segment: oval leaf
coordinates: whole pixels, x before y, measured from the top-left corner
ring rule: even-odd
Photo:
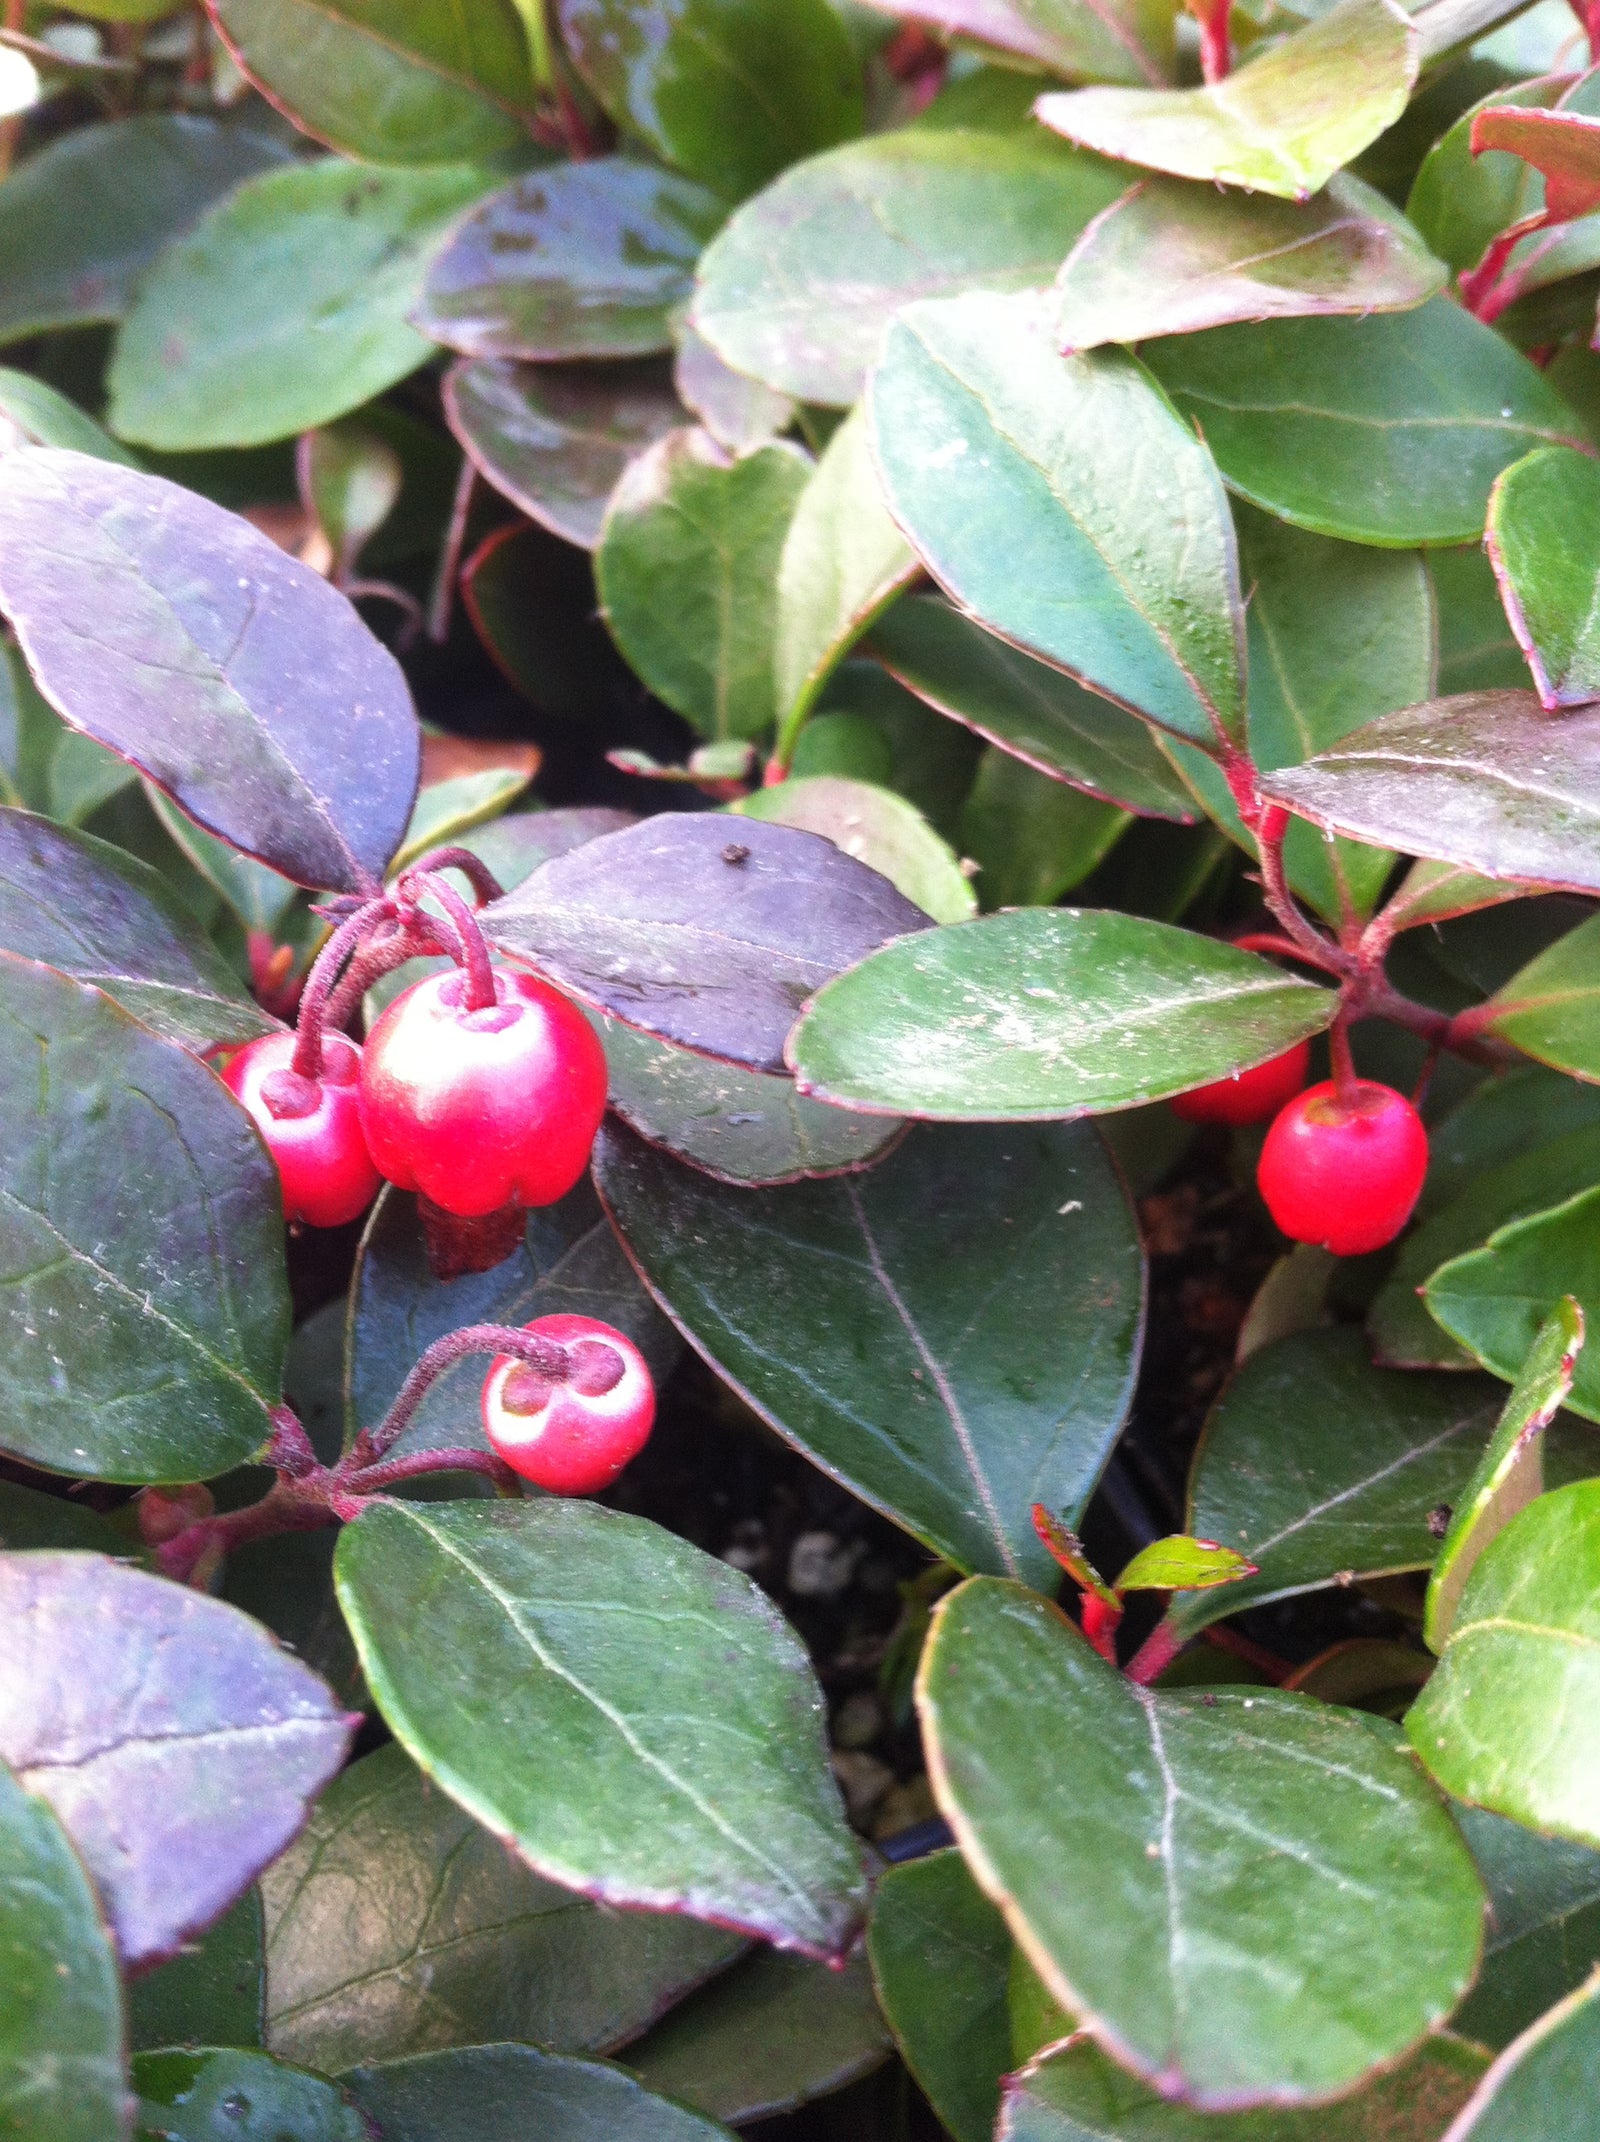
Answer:
[[[1600,2073],[1600,1978],[1598,1974],[1533,2025],[1498,2058],[1444,2137],[1442,2142],[1524,2142],[1524,2138],[1569,2130],[1580,2106],[1591,2104]]]
[[[72,724],[141,767],[205,827],[305,885],[341,891],[364,890],[380,875],[404,832],[418,781],[419,733],[402,672],[343,597],[242,520],[171,483],[68,452],[36,450],[10,456],[0,490],[0,595],[43,696]]]
[[[1508,1382],[1515,1378],[1544,1322],[1568,1294],[1575,1297],[1591,1326],[1600,1314],[1600,1190],[1589,1190],[1552,1210],[1515,1221],[1491,1235],[1486,1246],[1441,1266],[1427,1282],[1423,1293],[1429,1312],[1483,1364]],[[1572,1411],[1600,1421],[1600,1362],[1592,1348],[1579,1357],[1569,1400]]]
[[[1566,1993],[1579,1986],[1600,1958],[1600,1853],[1565,1840],[1543,1836],[1510,1819],[1457,1804],[1455,1814],[1490,1893],[1490,1914],[1483,1967],[1477,1984],[1454,2020],[1458,2031],[1494,2049],[1501,2049]]]
[[[198,1943],[188,1943],[178,1955],[138,1978],[127,1988],[129,2039],[134,2052],[185,2044],[257,2047],[261,2044],[265,1993],[262,1910],[259,1892],[252,1887]]]
[[[1115,2059],[1171,2096],[1212,2111],[1329,2097],[1402,2056],[1445,2019],[1477,1971],[1484,1895],[1464,1844],[1424,1779],[1361,1718],[1300,1696],[1228,1689],[1158,1693],[1134,1685],[1106,1664],[1053,1606],[1011,1583],[976,1577],[940,1603],[917,1680],[933,1786],[969,1863],[1051,1991]]]
[[[245,1614],[201,1594],[98,1556],[46,1551],[0,1558],[0,1604],[11,1639],[0,1667],[0,1758],[53,1807],[95,1876],[125,1968],[170,1955],[219,1916],[299,1831],[311,1801],[342,1764],[353,1727],[322,1683]]]
[[[1600,1079],[1600,971],[1596,965],[1600,927],[1594,918],[1565,935],[1511,979],[1489,1000],[1485,1028],[1543,1063],[1587,1080]]]
[[[652,1525],[578,1500],[519,1504],[371,1504],[339,1540],[335,1575],[369,1683],[395,1735],[433,1779],[539,1872],[601,1902],[690,1913],[823,1958],[845,1950],[861,1916],[865,1885],[825,1757],[822,1699],[800,1642],[749,1579]]]
[[[347,2091],[327,2079],[253,2051],[213,2049],[196,2051],[172,2049],[141,2053],[133,2063],[133,2083],[138,2095],[139,2142],[210,2142],[236,2131],[245,2142],[270,2134],[273,2142],[370,2142],[371,2129]]]
[[[589,2142],[601,2135],[609,2142],[731,2142],[726,2128],[651,2093],[619,2068],[546,2053],[526,2045],[499,2045],[430,2054],[353,2071],[345,2080],[384,2135],[404,2142],[498,2142]]]
[[[1087,1500],[1125,1415],[1142,1332],[1143,1262],[1127,1199],[1097,1137],[1090,1129],[919,1131],[867,1176],[764,1192],[726,1192],[625,1135],[607,1131],[598,1152],[597,1185],[646,1281],[689,1340],[789,1442],[959,1566],[1050,1580],[1051,1560],[1033,1533],[1029,1505],[1040,1498],[1075,1515]],[[952,1239],[963,1244],[959,1274],[947,1258]]]
[[[1600,699],[1600,628],[1595,615],[1600,566],[1600,466],[1592,456],[1564,448],[1549,448],[1518,461],[1498,479],[1490,499],[1486,540],[1510,623],[1526,655],[1543,705],[1552,710]]]
[[[789,825],[816,833],[879,872],[935,921],[948,924],[969,919],[976,911],[976,899],[954,851],[932,829],[922,815],[895,790],[837,775],[792,778],[754,792],[734,807],[736,816]]]
[[[1249,1068],[1327,1026],[1334,999],[1244,951],[1162,923],[1102,910],[1020,909],[891,945],[820,990],[791,1037],[789,1053],[800,1088],[844,1105],[949,1121],[1072,1117],[1139,1105]]]

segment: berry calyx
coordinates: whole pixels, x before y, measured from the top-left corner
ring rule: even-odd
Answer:
[[[1281,1054],[1223,1080],[1205,1084],[1171,1098],[1169,1105],[1182,1120],[1194,1123],[1220,1123],[1239,1127],[1267,1120],[1304,1087],[1310,1063],[1310,1042],[1303,1040]]]
[[[381,1174],[403,1189],[417,1191],[444,1213],[475,1219],[510,1205],[534,1208],[565,1196],[582,1175],[606,1105],[606,1066],[602,1048],[581,1012],[557,991],[530,975],[495,970],[495,1002],[473,1010],[460,972],[436,975],[407,989],[382,1015],[365,1045],[360,1106],[369,1149]]]
[[[1428,1167],[1428,1135],[1411,1101],[1391,1087],[1372,1081],[1352,1080],[1342,1093],[1334,1082],[1323,1082],[1300,1093],[1283,1108],[1268,1131],[1258,1165],[1258,1186],[1275,1222],[1292,1240],[1317,1244],[1342,1257],[1382,1248],[1400,1233],[1417,1203]]]
[[[592,1318],[566,1312],[538,1319],[523,1328],[566,1348],[571,1364],[565,1381],[555,1382],[531,1365],[506,1356],[495,1357],[481,1391],[483,1423],[491,1448],[518,1474],[554,1495],[592,1495],[609,1485],[646,1443],[654,1420],[655,1396],[649,1370],[637,1348],[624,1334]]]
[[[336,1227],[358,1217],[371,1202],[381,1182],[365,1142],[360,1113],[361,1050],[343,1035],[325,1035],[319,1076],[308,1079],[292,1067],[297,1036],[282,1032],[261,1037],[236,1052],[222,1072],[223,1081],[252,1116],[278,1168],[286,1221],[320,1227]]]

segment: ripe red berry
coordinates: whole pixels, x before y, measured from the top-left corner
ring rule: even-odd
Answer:
[[[1385,1246],[1405,1227],[1420,1194],[1428,1167],[1428,1138],[1417,1111],[1405,1097],[1386,1085],[1358,1079],[1344,1099],[1331,1081],[1309,1088],[1284,1106],[1269,1130],[1258,1163],[1258,1187],[1276,1223],[1291,1239],[1320,1245],[1340,1256],[1361,1254]]]
[[[359,1100],[362,1060],[360,1048],[341,1034],[324,1036],[322,1069],[318,1079],[303,1078],[291,1068],[297,1039],[293,1033],[274,1033],[250,1042],[230,1059],[221,1076],[254,1119],[278,1168],[286,1220],[321,1227],[339,1226],[359,1216],[371,1202],[381,1182],[363,1135]]]
[[[380,1172],[399,1187],[420,1192],[442,1211],[462,1217],[481,1217],[508,1205],[541,1206],[557,1201],[583,1174],[606,1104],[606,1064],[601,1046],[579,1009],[533,976],[496,970],[497,1003],[478,1011],[464,1008],[464,977],[457,971],[431,977],[405,991],[381,1016],[364,1049],[361,1108],[369,1149]]]
[[[1195,1123],[1220,1123],[1239,1126],[1265,1121],[1304,1087],[1310,1063],[1310,1042],[1303,1040],[1284,1053],[1223,1080],[1202,1085],[1172,1098],[1169,1105],[1182,1120]]]
[[[525,1327],[529,1332],[566,1346],[575,1359],[571,1380],[554,1385],[530,1365],[504,1355],[494,1359],[481,1392],[483,1420],[490,1446],[520,1475],[553,1494],[592,1495],[610,1484],[646,1443],[653,1423],[655,1400],[651,1374],[636,1346],[623,1334],[593,1318],[563,1313],[540,1318]]]

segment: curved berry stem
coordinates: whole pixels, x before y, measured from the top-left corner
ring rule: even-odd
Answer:
[[[1261,808],[1254,829],[1261,863],[1263,893],[1268,908],[1290,938],[1311,963],[1320,965],[1330,972],[1350,977],[1361,971],[1358,957],[1326,936],[1302,914],[1289,888],[1284,864],[1283,847],[1291,815],[1280,805],[1268,804]]]
[[[1347,1105],[1353,1100],[1357,1079],[1351,1050],[1348,1013],[1342,1008],[1329,1029],[1329,1047],[1334,1086],[1338,1100]]]
[[[453,868],[468,880],[480,908],[504,897],[504,888],[478,856],[464,846],[450,845],[429,852],[412,865],[409,872],[431,874]]]
[[[473,1354],[508,1355],[534,1367],[553,1385],[567,1382],[574,1364],[570,1350],[551,1340],[515,1327],[488,1323],[468,1326],[432,1342],[411,1370],[383,1421],[358,1439],[352,1455],[360,1454],[359,1472],[365,1472],[386,1454],[409,1424],[433,1382],[458,1361]]]
[[[464,972],[463,1008],[469,1012],[491,1009],[498,1001],[488,948],[473,910],[446,879],[426,872],[407,871],[400,882],[407,902],[417,901],[424,893],[431,894],[443,909],[459,941],[459,962]]]
[[[456,958],[456,939],[419,912],[405,925],[396,925],[391,934],[373,938],[353,956],[328,1001],[323,1025],[345,1030],[374,982],[416,957]]]
[[[1288,959],[1315,966],[1322,972],[1337,973],[1341,971],[1330,947],[1325,953],[1313,954],[1310,949],[1296,944],[1285,937],[1268,932],[1253,932],[1240,935],[1228,940],[1237,948]]]
[[[392,919],[396,911],[392,898],[386,894],[364,903],[334,930],[313,964],[301,998],[296,1044],[291,1061],[291,1069],[303,1078],[315,1080],[322,1075],[324,1027],[329,996],[343,964],[381,922]]]
[[[380,1492],[404,1480],[444,1471],[459,1471],[483,1475],[508,1492],[516,1488],[516,1476],[512,1469],[490,1451],[468,1447],[429,1449],[357,1469],[344,1476],[347,1492],[363,1495]]]

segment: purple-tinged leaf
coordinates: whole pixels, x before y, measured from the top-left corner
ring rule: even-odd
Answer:
[[[1055,74],[1129,84],[1159,85],[1168,77],[1173,57],[1173,11],[1149,0],[870,0],[899,19],[924,23],[942,36],[991,47]]]
[[[1263,776],[1261,792],[1315,823],[1367,842],[1461,866],[1481,876],[1591,893],[1600,892],[1600,709],[1548,714],[1532,692],[1469,693],[1423,704],[1374,720],[1308,762]]]
[[[128,1969],[168,1956],[216,1920],[298,1833],[316,1796],[344,1760],[352,1725],[324,1685],[247,1615],[196,1592],[96,1555],[46,1551],[0,1557],[0,1621],[7,1633],[0,1659],[0,1758],[57,1813],[97,1882],[122,1961]]]
[[[1423,860],[1414,864],[1384,907],[1385,924],[1395,933],[1424,925],[1438,923],[1523,897],[1526,889],[1516,884],[1485,878],[1459,865]]]
[[[0,598],[42,694],[69,723],[140,767],[203,826],[304,885],[346,892],[366,888],[380,875],[406,829],[418,780],[419,732],[402,672],[343,596],[238,517],[163,479],[62,450],[20,450],[6,458],[0,492]]]
[[[928,919],[880,875],[819,836],[756,820],[669,813],[590,843],[541,867],[514,892],[484,911],[484,926],[492,941],[590,1005],[644,1032],[751,1069],[783,1073],[783,1043],[803,1004],[823,983],[891,939],[928,928]]]
[[[1541,703],[1551,711],[1600,699],[1600,624],[1596,615],[1600,584],[1600,461],[1571,448],[1552,447],[1536,451],[1506,470],[1496,482],[1489,501],[1486,543],[1510,625],[1528,660]]]

